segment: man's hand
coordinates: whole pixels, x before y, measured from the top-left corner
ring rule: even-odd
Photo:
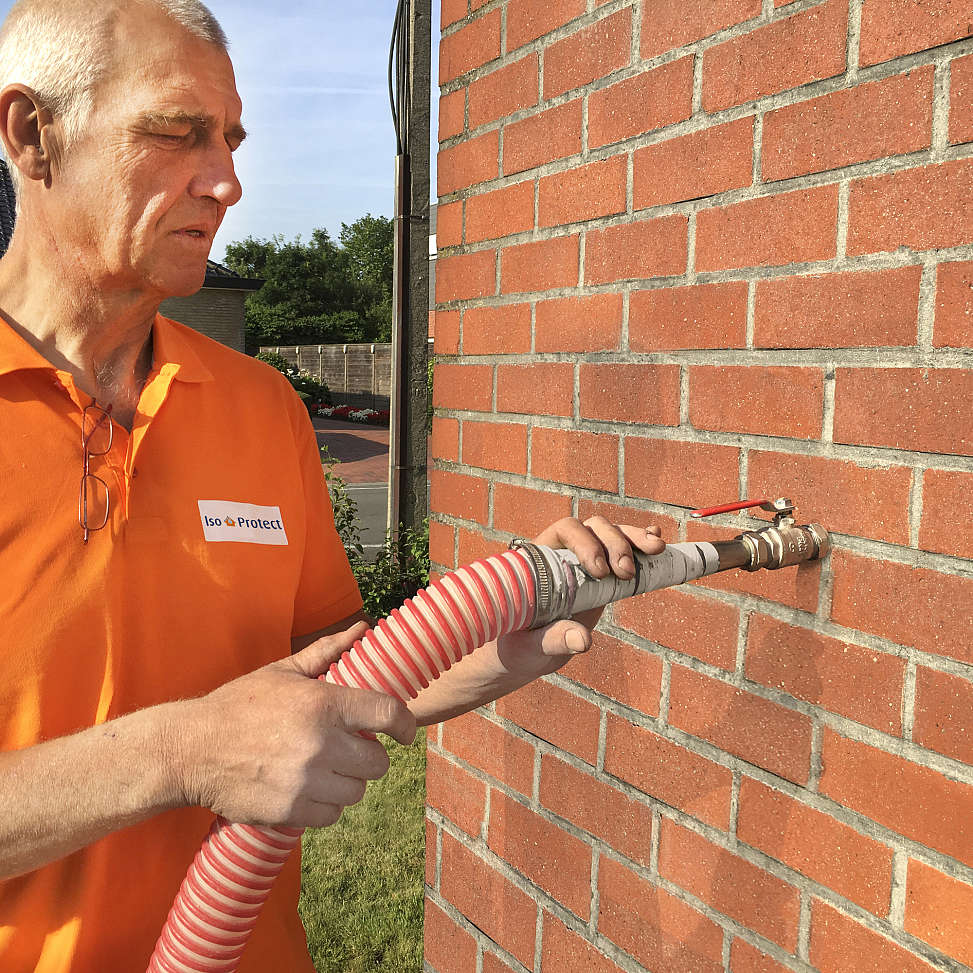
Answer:
[[[174,771],[187,804],[202,805],[236,822],[315,828],[335,823],[344,807],[357,803],[364,796],[367,780],[383,777],[390,763],[382,744],[363,738],[358,731],[386,733],[405,745],[415,738],[415,721],[402,702],[383,694],[335,686],[317,678],[368,629],[362,622],[341,633],[320,639],[299,652],[239,678],[186,705],[181,725],[173,728]]]
[[[516,690],[532,680],[560,669],[572,656],[587,650],[591,644],[591,630],[597,623],[603,609],[599,608],[578,615],[573,619],[560,620],[542,629],[513,633],[474,651],[419,694],[409,705],[421,724],[435,723],[466,712]],[[535,538],[534,542],[558,549],[569,549],[576,554],[585,570],[595,577],[602,578],[613,572],[625,580],[634,576],[633,549],[648,554],[660,553],[665,547],[659,527],[638,527],[612,524],[603,517],[592,517],[583,523],[573,518],[560,519]]]

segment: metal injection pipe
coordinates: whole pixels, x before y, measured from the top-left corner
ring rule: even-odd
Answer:
[[[335,684],[385,692],[406,702],[472,650],[510,632],[539,627],[591,608],[738,567],[747,570],[774,569],[824,557],[831,550],[827,531],[818,525],[796,526],[789,500],[748,502],[776,512],[774,525],[727,541],[670,544],[656,556],[634,551],[636,568],[632,579],[591,577],[573,553],[517,540],[505,554],[484,558],[443,576],[374,626],[321,677]],[[303,832],[289,828],[260,828],[217,820],[209,832],[179,891],[150,962],[148,973],[234,973],[270,888]],[[694,511],[697,517],[724,510]]]

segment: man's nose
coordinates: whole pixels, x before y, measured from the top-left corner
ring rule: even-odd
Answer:
[[[193,181],[192,187],[193,195],[211,197],[224,206],[231,206],[238,202],[242,196],[242,187],[236,175],[232,153],[225,143],[210,147],[201,161],[199,171]]]

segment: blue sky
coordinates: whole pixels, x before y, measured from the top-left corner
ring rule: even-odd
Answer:
[[[293,0],[284,7],[272,7],[263,0],[209,0],[208,4],[228,35],[249,138],[237,154],[239,175],[244,188],[243,200],[229,211],[212,250],[213,259],[221,260],[226,243],[252,236],[263,238],[279,233],[290,239],[299,234],[306,238],[315,227],[324,226],[336,237],[342,222],[349,223],[366,213],[392,216],[395,144],[387,93],[387,62],[395,0],[374,0],[360,5],[330,0]],[[13,2],[0,0],[0,16],[5,17]]]

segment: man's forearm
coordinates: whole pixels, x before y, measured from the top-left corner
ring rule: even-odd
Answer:
[[[65,856],[109,834],[184,802],[170,764],[168,740],[179,703],[169,703],[139,711],[81,732],[17,751],[0,754],[0,880],[23,874]]]

